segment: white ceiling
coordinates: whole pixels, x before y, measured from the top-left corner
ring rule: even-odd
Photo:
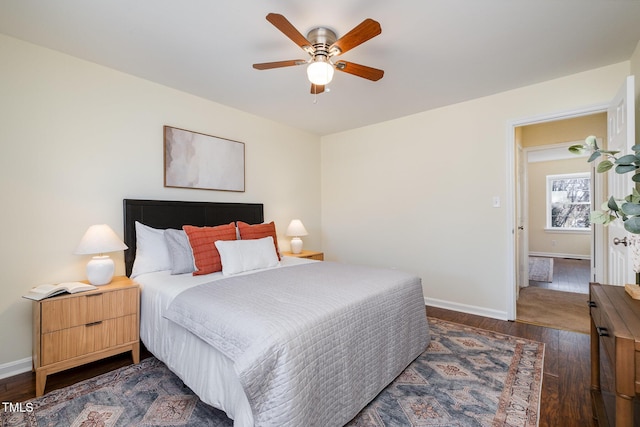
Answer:
[[[313,3],[294,0],[0,0],[0,32],[215,101],[248,112],[321,135],[367,125],[623,61],[629,60],[640,38],[640,1],[598,0],[325,0]],[[264,19],[268,12],[282,13],[304,36],[314,26],[330,26],[340,37],[367,17],[381,22],[382,34],[344,54],[339,58],[385,70],[384,78],[376,83],[344,73],[336,73],[329,92],[313,97],[303,66],[260,71],[251,68],[253,63],[308,58],[307,54]]]

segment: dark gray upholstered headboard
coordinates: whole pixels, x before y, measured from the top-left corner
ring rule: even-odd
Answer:
[[[124,239],[128,249],[124,252],[126,271],[126,275],[130,277],[136,252],[136,240],[135,221],[154,228],[165,229],[170,228],[181,229],[183,225],[206,226],[213,226],[225,224],[236,221],[241,221],[251,224],[258,224],[264,222],[263,204],[235,203],[173,201],[124,199]]]

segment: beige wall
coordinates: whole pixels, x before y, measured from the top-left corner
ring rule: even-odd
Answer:
[[[584,157],[566,160],[560,160],[538,163],[532,163],[528,165],[528,219],[529,251],[536,254],[589,258],[591,251],[591,237],[589,233],[582,234],[545,231],[546,221],[546,175],[581,172],[590,172],[590,166]],[[607,124],[606,113],[600,113],[570,119],[540,123],[521,127],[521,145],[526,148],[536,147],[541,148],[545,146],[567,143],[580,143],[589,135],[594,135],[606,143],[607,131]],[[596,205],[600,206],[600,201],[596,201]]]
[[[523,147],[532,147],[556,144],[568,142],[583,142],[587,136],[594,135],[606,142],[607,130],[607,125],[606,112],[568,119],[548,122],[524,126],[522,128],[522,137],[521,142]]]
[[[310,249],[321,249],[320,222],[320,141],[318,137],[138,78],[0,35],[0,141],[2,148],[0,159],[0,186],[2,198],[0,222],[3,226],[1,250],[0,291],[0,373],[11,369],[10,362],[23,360],[31,355],[31,304],[20,296],[31,287],[42,283],[83,279],[85,265],[89,257],[71,255],[86,229],[90,224],[107,223],[122,237],[122,198],[137,198],[265,203],[265,219],[276,221],[283,249],[289,249],[289,240],[283,236],[289,221],[295,217],[301,218],[309,232],[304,245]],[[246,193],[163,188],[163,125],[169,125],[244,142],[246,150]],[[116,255],[117,273],[123,274],[122,253]]]
[[[322,216],[323,248],[327,259],[400,268],[417,273],[422,278],[425,297],[429,303],[481,314],[505,318],[511,303],[509,296],[513,291],[512,238],[512,195],[508,191],[513,172],[509,167],[507,141],[513,137],[511,123],[560,112],[573,111],[596,105],[605,105],[613,98],[629,72],[629,62],[618,64],[366,127],[322,137]],[[491,206],[495,195],[503,202],[498,209]]]

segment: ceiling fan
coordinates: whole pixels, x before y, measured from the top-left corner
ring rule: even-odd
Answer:
[[[373,81],[377,81],[383,77],[385,71],[374,68],[342,60],[333,61],[332,58],[340,55],[382,33],[380,23],[372,19],[366,19],[342,37],[338,39],[334,31],[325,27],[312,28],[305,38],[282,14],[270,13],[265,17],[268,21],[309,54],[310,58],[306,60],[291,60],[253,64],[253,68],[261,70],[308,64],[307,75],[311,84],[311,94],[318,94],[325,91],[325,86],[333,79],[334,69]]]

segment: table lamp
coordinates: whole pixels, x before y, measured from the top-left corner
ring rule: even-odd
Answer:
[[[302,252],[303,243],[299,236],[304,236],[309,235],[303,224],[299,219],[295,219],[290,222],[285,235],[289,236],[293,236],[290,243],[291,247],[291,252],[294,254],[298,254]]]
[[[74,253],[78,255],[91,254],[96,254],[86,266],[86,270],[88,281],[93,285],[104,285],[110,283],[115,271],[115,266],[113,260],[105,253],[123,250],[128,248],[108,225],[103,224],[93,225],[86,231]]]

